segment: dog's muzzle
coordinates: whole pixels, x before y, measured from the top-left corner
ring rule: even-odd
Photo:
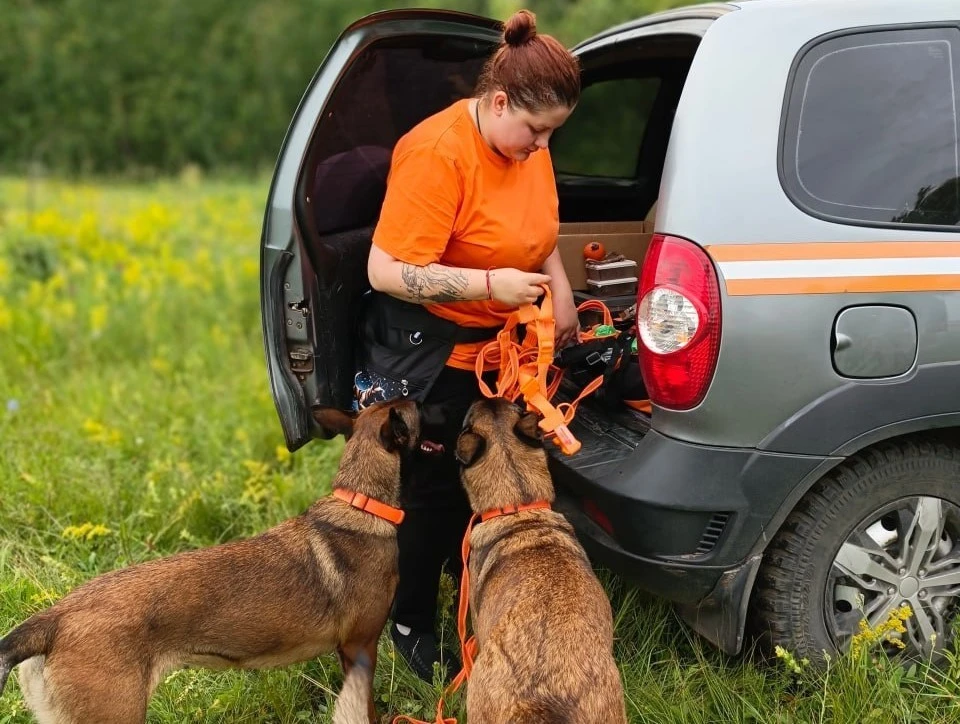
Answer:
[[[421,440],[420,445],[420,451],[428,455],[441,455],[445,450],[444,445],[430,440]]]

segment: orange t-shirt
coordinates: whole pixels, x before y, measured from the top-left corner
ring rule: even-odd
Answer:
[[[556,246],[559,227],[557,191],[549,152],[545,149],[535,152],[522,163],[503,158],[487,145],[476,128],[469,111],[469,99],[463,99],[421,122],[398,141],[393,153],[385,200],[373,237],[375,245],[398,260],[421,267],[431,263],[475,269],[510,267],[537,273]],[[466,327],[501,327],[514,309],[492,300],[426,304],[428,311]],[[462,369],[474,370],[476,357],[484,343],[457,344],[446,364]]]

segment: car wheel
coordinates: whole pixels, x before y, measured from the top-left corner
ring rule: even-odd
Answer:
[[[919,440],[885,443],[850,458],[816,484],[801,500],[768,547],[758,577],[752,605],[752,625],[768,651],[778,644],[795,654],[813,659],[848,648],[863,619],[875,628],[897,608],[908,603],[914,614],[905,621],[906,633],[899,635],[903,648],[889,643],[888,652],[926,658],[947,647],[952,637],[952,624],[960,599],[960,449],[938,442]]]

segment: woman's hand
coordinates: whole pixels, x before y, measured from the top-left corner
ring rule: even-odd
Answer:
[[[570,284],[559,253],[556,247],[544,263],[542,270],[552,278],[550,285],[554,307],[555,327],[555,348],[559,350],[571,343],[576,342],[579,329],[579,320]]]
[[[493,299],[511,307],[518,307],[523,304],[534,303],[544,292],[541,286],[550,283],[551,277],[545,274],[524,272],[514,268],[501,268],[488,271],[490,288]]]
[[[554,293],[553,300],[555,323],[555,349],[559,350],[577,341],[577,335],[579,328],[579,318],[572,292],[564,294]]]

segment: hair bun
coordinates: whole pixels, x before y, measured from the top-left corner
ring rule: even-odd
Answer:
[[[522,46],[532,40],[537,35],[536,26],[536,19],[534,14],[528,10],[522,9],[513,14],[505,24],[504,33],[504,39],[507,45],[514,47]]]

